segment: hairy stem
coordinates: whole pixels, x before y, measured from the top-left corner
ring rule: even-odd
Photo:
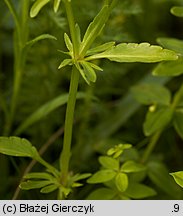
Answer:
[[[79,79],[79,73],[77,69],[73,66],[71,77],[71,81],[70,85],[69,96],[67,105],[65,121],[64,136],[63,149],[60,158],[61,179],[63,185],[66,185],[67,181],[68,174],[69,168],[69,164],[71,153],[71,148],[72,132],[74,115],[75,105],[77,92]]]

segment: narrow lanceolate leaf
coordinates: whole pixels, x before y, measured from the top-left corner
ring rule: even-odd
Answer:
[[[83,56],[85,55],[85,53],[89,48],[93,42],[99,34],[103,28],[109,16],[109,8],[106,4],[90,24],[87,29],[81,44],[80,49],[80,55]]]
[[[54,0],[54,12],[56,13],[58,10],[61,0]]]
[[[156,104],[169,105],[171,100],[171,94],[169,90],[163,86],[156,84],[147,84],[143,83],[145,84],[140,84],[132,87],[131,89],[132,93],[136,100],[143,104],[147,105]]]
[[[89,57],[86,58],[86,60],[92,60],[97,59],[106,58],[112,61],[121,62],[144,62],[148,63],[153,62],[157,62],[165,60],[175,60],[178,58],[175,52],[165,49],[159,46],[151,45],[148,43],[135,44],[135,43],[122,43],[106,51],[99,54],[93,55]]]
[[[30,15],[31,18],[34,18],[36,15],[37,17],[37,15],[39,12],[50,0],[37,0],[33,5],[31,8]]]
[[[105,169],[97,172],[91,177],[87,180],[87,182],[92,184],[101,183],[109,181],[115,177],[116,173],[115,171],[107,169]]]
[[[179,109],[181,110],[176,110],[175,114],[174,112],[173,120],[173,124],[176,131],[183,140],[183,109]]]
[[[81,33],[79,25],[76,23],[75,28],[76,32],[76,36],[77,42],[79,45],[81,42]]]
[[[64,40],[68,50],[69,50],[72,55],[73,51],[73,45],[68,35],[65,33],[64,36]]]
[[[157,41],[160,45],[167,49],[173,50],[174,51],[183,55],[183,40],[172,38],[158,38]]]
[[[183,17],[183,7],[181,6],[175,6],[171,8],[171,13],[176,16],[179,17]]]
[[[60,69],[68,65],[72,65],[72,59],[64,59],[59,66],[58,69]]]
[[[109,43],[105,43],[99,46],[93,48],[87,51],[86,55],[91,55],[106,51],[107,50],[111,48],[115,45],[115,42],[107,42]]]
[[[179,58],[177,61],[163,62],[162,62],[155,67],[152,73],[154,74],[152,75],[159,76],[178,76],[182,74],[183,74],[183,58]]]
[[[88,62],[83,62],[85,61],[81,62],[81,64],[83,68],[85,74],[87,78],[88,81],[89,79],[89,82],[95,82],[96,80],[96,74],[94,70],[90,65]]]
[[[75,65],[78,70],[83,78],[86,82],[89,86],[90,85],[90,81],[86,75],[83,69],[80,65],[80,64],[76,62]]]
[[[170,173],[170,175],[172,175],[177,184],[183,188],[183,171],[179,171],[179,172]]]
[[[11,156],[27,157],[36,158],[38,154],[38,153],[35,147],[34,148],[28,140],[17,137],[0,137],[0,153]]]
[[[50,193],[58,189],[59,186],[58,186],[54,184],[50,185],[47,185],[49,186],[44,187],[39,191],[42,193],[46,193],[44,194],[49,193]]]
[[[26,52],[24,51],[28,51],[29,48],[33,46],[33,45],[41,40],[49,39],[56,40],[58,39],[52,35],[48,34],[43,34],[41,35],[40,35],[33,39],[27,42],[25,46],[23,51]]]
[[[51,112],[58,108],[59,107],[67,103],[68,99],[68,94],[62,94],[43,105],[39,108],[33,113],[19,126],[15,132],[15,134],[19,134],[23,132],[26,128],[30,126],[43,118]],[[77,94],[77,99],[80,99],[85,97],[85,94],[80,92],[80,93]]]
[[[99,71],[103,71],[104,70],[97,65],[90,62],[87,62],[92,68]]]
[[[49,173],[43,172],[34,172],[26,174],[23,178],[26,179],[42,179],[53,180],[54,177]]]
[[[29,181],[23,182],[21,183],[20,186],[21,189],[26,190],[41,188],[51,184],[51,182],[47,180],[35,181],[27,180]]]
[[[116,186],[120,192],[122,192],[126,191],[126,190],[128,187],[128,176],[124,173],[120,173],[116,176],[115,181]]]

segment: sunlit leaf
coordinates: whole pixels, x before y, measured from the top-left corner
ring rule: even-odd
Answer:
[[[60,69],[68,65],[71,65],[72,63],[72,59],[64,59],[59,66],[58,69]]]
[[[21,183],[20,186],[21,189],[26,190],[41,188],[51,184],[51,182],[47,180],[35,181],[27,180],[29,181],[23,182]]]
[[[65,33],[64,36],[64,40],[68,50],[71,52],[72,55],[73,51],[73,45],[68,35]]]
[[[53,185],[49,185],[44,187],[39,191],[42,193],[50,193],[58,189],[58,186],[54,184],[51,184]]]
[[[53,180],[54,177],[50,174],[45,172],[34,172],[26,174],[23,178],[26,179],[42,179]]]
[[[36,158],[38,154],[38,153],[35,147],[31,145],[31,143],[27,140],[22,138],[16,137],[0,137],[0,153],[7,155],[13,156],[26,157]]]
[[[115,171],[107,169],[103,169],[105,170],[101,170],[92,175],[92,177],[91,177],[86,181],[91,184],[101,183],[109,181],[115,177],[116,173]]]
[[[156,104],[160,104],[169,105],[171,100],[171,95],[169,90],[163,86],[156,84],[141,84],[134,86],[131,88],[133,95],[137,101],[138,101],[143,104],[147,105]]]
[[[54,0],[54,12],[56,13],[58,10],[61,0]]]
[[[175,60],[178,58],[175,52],[165,49],[159,46],[151,45],[148,43],[143,43],[139,44],[133,43],[122,43],[118,45],[111,48],[106,51],[86,58],[86,60],[92,60],[97,59],[106,58],[112,61],[121,62],[144,62],[148,63],[153,62],[157,62],[165,60]]]
[[[179,172],[170,173],[170,175],[172,175],[177,184],[183,188],[183,171],[179,171]]]
[[[42,8],[49,2],[51,1],[49,0],[37,0],[33,5],[31,8],[30,15],[31,18],[34,18],[36,15],[37,17],[37,15]]]
[[[137,163],[134,161],[127,161],[122,165],[121,170],[121,171],[127,173],[136,172],[140,172],[145,170],[146,168],[144,165]]]
[[[118,173],[115,179],[115,183],[117,188],[118,188],[118,190],[122,192],[126,191],[126,190],[128,187],[128,176],[124,173]]]
[[[81,61],[81,64],[83,68],[85,74],[87,78],[88,81],[89,79],[89,82],[95,82],[97,77],[96,78],[96,74],[94,70],[90,65],[88,62],[83,61],[82,63]]]
[[[87,198],[87,200],[111,200],[115,197],[116,193],[117,192],[113,190],[108,188],[100,188],[96,190],[95,190],[92,192],[91,193]]]
[[[94,19],[89,25],[86,31],[83,39],[81,43],[80,50],[80,54],[84,55],[85,53],[88,49],[99,34],[103,28],[109,16],[109,7],[106,5],[105,5]]]
[[[92,55],[97,53],[106,51],[107,50],[112,48],[115,44],[115,42],[107,42],[109,43],[105,43],[99,46],[93,48],[89,50],[88,50],[86,55]]]
[[[119,169],[119,161],[113,158],[105,156],[101,156],[100,158],[99,156],[99,161],[102,166],[108,169],[112,169],[117,170]]]

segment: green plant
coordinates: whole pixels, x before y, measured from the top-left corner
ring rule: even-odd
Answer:
[[[89,25],[86,30],[82,38],[79,25],[75,21],[75,17],[72,10],[72,2],[68,0],[63,0],[69,26],[70,36],[65,32],[64,39],[68,52],[60,51],[62,55],[67,55],[70,57],[63,60],[59,66],[60,70],[66,66],[70,66],[71,76],[69,94],[62,94],[43,105],[26,119],[13,132],[12,128],[23,77],[23,73],[26,63],[26,59],[29,49],[35,43],[43,39],[57,39],[49,34],[43,34],[29,41],[29,30],[27,22],[29,11],[32,18],[36,17],[40,11],[51,0],[39,0],[35,1],[30,10],[29,7],[29,1],[21,1],[21,13],[17,14],[14,6],[10,0],[4,0],[13,16],[16,25],[14,42],[15,46],[14,88],[10,106],[10,111],[3,106],[7,118],[4,132],[4,136],[0,138],[0,152],[6,155],[32,158],[41,164],[46,168],[46,172],[33,172],[25,175],[24,180],[20,185],[21,188],[27,190],[40,188],[42,193],[49,193],[57,190],[57,199],[65,199],[72,194],[74,188],[83,185],[79,181],[91,177],[86,181],[91,184],[98,183],[105,183],[106,188],[100,188],[89,195],[89,198],[99,198],[101,191],[110,199],[118,198],[119,199],[136,199],[145,198],[156,194],[152,188],[141,183],[147,175],[156,181],[154,171],[154,167],[164,170],[164,167],[157,163],[147,162],[160,136],[172,119],[176,119],[175,112],[182,98],[182,86],[171,101],[171,94],[168,89],[160,85],[154,84],[143,84],[132,87],[132,92],[135,98],[143,104],[150,106],[146,118],[144,125],[144,132],[146,136],[151,136],[149,144],[142,157],[137,160],[129,158],[123,161],[123,150],[131,147],[131,145],[122,144],[109,150],[108,155],[99,157],[99,161],[103,168],[91,176],[91,173],[74,173],[70,171],[71,155],[71,147],[73,123],[76,99],[83,98],[88,102],[95,98],[82,92],[78,92],[79,77],[81,76],[87,84],[91,85],[97,78],[96,71],[104,70],[98,64],[101,59],[107,59],[114,62],[123,63],[137,62],[150,63],[173,60],[175,61],[162,64],[175,64],[179,61],[176,52],[154,45],[147,43],[120,43],[116,45],[114,41],[102,43],[96,46],[96,40],[106,24],[113,9],[118,4],[116,0],[111,1],[105,0],[102,8]],[[46,115],[67,102],[65,120],[63,146],[59,159],[59,163],[55,166],[53,166],[44,160],[28,140],[19,138],[14,136],[6,137],[12,134],[17,136],[24,132],[28,127],[44,117]],[[57,12],[61,1],[55,0],[53,3],[55,12]],[[178,126],[174,123],[176,131]],[[6,104],[2,96],[3,104]]]

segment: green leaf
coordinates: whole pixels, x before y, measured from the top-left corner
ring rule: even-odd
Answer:
[[[126,173],[139,172],[144,171],[146,168],[144,165],[137,163],[133,161],[128,161],[124,163],[121,168],[121,171]]]
[[[176,183],[183,188],[183,171],[179,171],[179,172],[170,173],[170,175],[172,175]]]
[[[64,40],[67,48],[70,52],[72,56],[73,53],[73,45],[69,37],[65,32],[64,35]]]
[[[50,185],[49,185],[45,187],[44,187],[39,191],[42,193],[50,193],[58,189],[58,186],[54,184]]]
[[[174,51],[183,55],[183,40],[176,39],[172,38],[158,38],[157,41],[160,45],[167,49],[173,50]]]
[[[149,197],[154,196],[156,195],[156,191],[153,189],[145,185],[138,183],[131,183],[128,187],[126,191],[125,190],[125,195],[129,196],[130,198],[137,199],[143,199]]]
[[[146,117],[145,121],[143,125],[144,134],[147,136],[149,136],[151,135],[160,129],[161,129],[168,125],[172,118],[173,113],[173,109],[172,111],[171,107],[165,106],[158,106],[155,111],[148,111]]]
[[[53,180],[54,178],[51,174],[44,172],[34,172],[26,174],[23,178],[26,179],[42,179]]]
[[[121,173],[117,174],[117,175],[115,179],[115,182],[116,186],[120,192],[122,192],[126,191],[126,190],[128,187],[128,176],[124,173]]]
[[[79,25],[76,23],[75,27],[76,33],[77,44],[79,44],[80,46],[81,40],[81,31]]]
[[[165,49],[159,46],[151,45],[148,43],[143,43],[139,44],[133,43],[122,43],[118,45],[111,48],[106,51],[99,54],[93,55],[89,57],[86,58],[86,60],[92,60],[97,59],[106,58],[112,61],[121,62],[144,62],[148,63],[153,62],[157,62],[165,60],[175,60],[178,58],[175,52]]]
[[[59,107],[67,103],[68,99],[68,94],[62,94],[43,105],[26,119],[17,129],[15,132],[16,135],[21,133],[27,128],[33,124],[40,120],[54,110]],[[77,99],[80,99],[85,97],[85,94],[80,92],[80,93],[77,94]]]
[[[92,68],[99,71],[103,71],[104,70],[97,65],[90,62],[87,62]]]
[[[89,173],[85,173],[83,174],[77,174],[72,177],[71,178],[72,182],[74,182],[82,180],[87,178],[91,176],[91,174]]]
[[[36,158],[38,154],[38,153],[35,147],[31,145],[31,144],[28,140],[21,138],[11,136],[13,137],[0,137],[0,153],[11,156],[27,157]]]
[[[91,55],[101,52],[103,52],[107,50],[112,48],[115,44],[115,42],[108,42],[106,43],[105,43],[99,46],[93,48],[87,51],[86,55]]]
[[[85,80],[88,85],[90,85],[90,81],[86,75],[84,71],[81,67],[79,63],[76,62],[75,65],[78,70],[83,78]]]
[[[88,81],[89,79],[89,82],[96,82],[96,74],[94,70],[90,65],[88,62],[81,61],[83,62],[79,63],[82,65],[85,75],[87,78]]]
[[[33,181],[29,180],[25,182],[22,182],[20,185],[20,187],[21,189],[26,190],[41,188],[51,184],[51,182],[46,180],[37,181]]]
[[[134,97],[135,97],[135,99],[141,103],[146,105],[157,104],[169,105],[171,100],[171,94],[169,90],[163,86],[156,84],[147,84],[143,83],[145,84],[140,84],[132,87],[131,89]]]
[[[33,5],[31,8],[30,15],[31,18],[34,18],[36,15],[37,17],[37,15],[42,8],[49,2],[51,1],[49,0],[37,0]]]
[[[115,177],[116,173],[115,171],[107,169],[105,169],[97,172],[88,179],[87,182],[91,184],[101,183],[106,182],[111,180]]]
[[[56,40],[58,39],[52,35],[48,34],[43,34],[41,35],[40,35],[33,39],[27,42],[25,46],[23,51],[26,52],[36,43],[41,40],[49,39]]]
[[[87,51],[97,37],[99,35],[105,24],[108,19],[110,12],[109,14],[109,9],[108,5],[105,5],[94,19],[89,25],[86,31],[83,39],[81,43],[80,50],[80,55],[83,56],[84,56]]]
[[[58,10],[61,0],[54,0],[54,12],[56,13]]]
[[[183,17],[183,7],[181,6],[175,6],[171,8],[171,13],[176,16],[179,17]]]
[[[87,198],[87,200],[111,200],[116,196],[116,192],[113,190],[106,188],[100,188],[96,190],[91,193]]]
[[[178,109],[180,110],[176,110],[174,114],[173,120],[173,124],[176,131],[183,140],[183,109]]]
[[[155,68],[152,73],[154,74],[152,75],[159,76],[178,76],[182,74],[183,74],[183,58],[179,58],[177,61],[165,62],[163,62],[159,64]]]
[[[100,158],[99,156],[99,161],[101,165],[105,168],[109,169],[118,170],[119,168],[119,161],[113,158],[105,156],[101,156]]]
[[[72,59],[64,59],[59,66],[58,69],[60,69],[68,65],[72,65]]]
[[[153,161],[152,161],[147,164],[148,170],[148,175],[151,181],[159,188],[167,194],[171,196],[172,199],[180,199],[181,195],[182,195],[182,191],[181,189],[174,181],[170,176],[168,171],[165,165],[159,162]]]

